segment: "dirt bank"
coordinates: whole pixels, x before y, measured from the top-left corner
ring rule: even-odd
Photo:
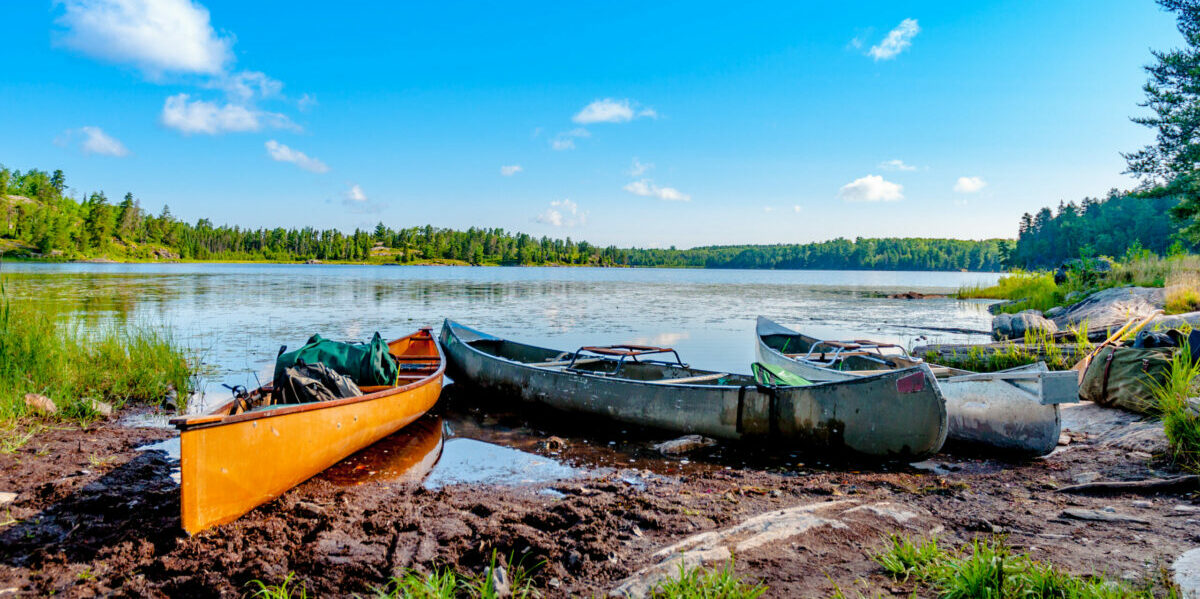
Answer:
[[[1150,577],[1200,541],[1200,509],[1187,494],[1091,496],[1056,493],[1054,489],[1090,479],[1135,480],[1171,472],[1126,438],[1112,442],[1111,431],[1073,432],[1071,443],[1048,458],[1011,463],[992,457],[943,454],[917,468],[909,466],[827,471],[789,461],[769,469],[729,467],[693,456],[687,468],[679,461],[636,462],[637,469],[612,465],[586,478],[520,487],[450,485],[432,491],[410,482],[345,484],[344,473],[313,479],[233,523],[189,538],[179,529],[177,489],[165,454],[134,447],[171,436],[170,431],[103,425],[87,431],[63,428],[44,432],[14,454],[0,455],[0,492],[18,493],[0,524],[0,593],[36,596],[241,596],[251,578],[277,582],[293,570],[317,597],[366,592],[403,568],[449,567],[466,572],[479,572],[495,551],[540,566],[535,580],[548,596],[603,594],[623,581],[635,590],[639,578],[674,565],[679,552],[716,559],[735,552],[738,572],[767,582],[770,596],[829,596],[835,583],[849,592],[860,578],[903,593],[907,587],[885,580],[870,555],[886,533],[935,534],[955,541],[1003,533],[1014,546],[1075,573],[1105,572],[1126,580]],[[572,461],[572,449],[542,443],[527,450]],[[597,438],[585,452],[606,444]]]

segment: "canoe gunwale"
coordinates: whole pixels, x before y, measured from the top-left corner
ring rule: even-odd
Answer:
[[[233,399],[215,408],[207,414],[172,419],[168,422],[173,425],[180,431],[187,431],[239,423],[251,420],[264,420],[308,411],[332,409],[352,404],[379,400],[412,390],[428,384],[444,375],[447,362],[443,349],[430,328],[421,330],[429,334],[436,352],[435,356],[421,357],[431,362],[435,360],[439,363],[434,372],[401,386],[397,386],[363,395],[327,401],[305,403],[267,410],[223,416],[216,420],[212,418],[229,410],[238,400]],[[254,391],[261,392],[269,389],[270,385],[266,385]],[[392,341],[398,341],[420,333],[415,333]]]

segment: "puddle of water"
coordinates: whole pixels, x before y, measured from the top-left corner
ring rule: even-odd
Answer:
[[[554,482],[575,477],[584,472],[580,469],[565,465],[547,457],[473,439],[459,438],[446,441],[441,460],[425,480],[424,487],[433,489],[454,484],[479,484],[522,485]]]
[[[178,485],[181,481],[181,475],[179,465],[181,453],[180,437],[175,436],[165,440],[140,446],[135,449],[139,451],[161,451],[165,453],[168,459],[172,464],[171,477]]]

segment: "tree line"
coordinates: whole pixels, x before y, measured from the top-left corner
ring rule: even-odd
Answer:
[[[79,258],[296,261],[310,260],[406,264],[436,262],[478,264],[790,269],[970,270],[996,270],[1001,266],[1000,240],[975,241],[943,239],[842,239],[806,244],[711,246],[688,249],[644,249],[594,245],[584,241],[538,237],[497,228],[471,228],[464,231],[428,226],[393,228],[381,222],[373,230],[348,233],[335,229],[245,228],[214,224],[207,218],[190,224],[174,217],[165,205],[157,215],[147,212],[131,192],[113,204],[103,192],[91,192],[80,201],[65,194],[66,180],[61,170],[50,172],[33,169],[23,172],[0,167],[0,239],[12,239],[43,257],[66,259]]]

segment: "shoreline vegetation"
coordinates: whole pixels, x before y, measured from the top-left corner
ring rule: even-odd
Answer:
[[[160,405],[173,401],[182,410],[191,390],[197,362],[169,333],[154,328],[116,323],[91,330],[69,320],[67,313],[53,302],[10,298],[5,291],[4,279],[0,277],[0,453],[14,452],[47,424],[68,422],[84,427],[99,419],[107,417],[129,404]]]
[[[1016,313],[1031,309],[1045,312],[1057,307],[1068,307],[1103,289],[1126,286],[1166,288],[1166,314],[1179,314],[1200,310],[1200,255],[1182,254],[1160,257],[1145,251],[1130,255],[1119,261],[1102,258],[1081,259],[1056,272],[1040,271],[1035,272],[1017,271],[1000,278],[996,285],[962,287],[954,296],[960,299],[998,299],[1007,301],[995,309],[1000,313]]]

